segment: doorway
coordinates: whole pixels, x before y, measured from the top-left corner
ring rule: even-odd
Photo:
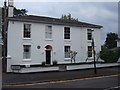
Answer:
[[[46,50],[46,64],[51,64],[51,51],[50,50]]]
[[[46,57],[46,64],[51,64],[51,56],[52,46],[50,45],[48,45],[44,48],[47,49],[45,51],[46,55],[45,53]]]

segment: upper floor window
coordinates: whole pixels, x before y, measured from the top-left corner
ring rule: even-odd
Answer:
[[[92,40],[92,30],[91,29],[87,29],[87,38],[88,40]]]
[[[64,27],[64,39],[70,39],[70,27]]]
[[[23,33],[24,37],[25,38],[31,38],[31,24],[24,24],[24,33],[23,31],[24,35]]]
[[[46,27],[45,34],[45,38],[48,39],[52,39],[52,26],[47,25]]]

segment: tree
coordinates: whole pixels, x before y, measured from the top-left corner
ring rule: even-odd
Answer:
[[[109,34],[108,32],[105,43],[102,47],[102,49],[100,53],[100,58],[102,59],[107,63],[116,63],[117,62],[119,57],[120,57],[120,50],[118,48],[114,48],[117,47],[117,43],[118,35],[115,33],[110,32]]]
[[[73,16],[69,13],[68,15],[63,15],[62,14],[61,19],[67,20],[78,21],[78,17],[77,19],[72,17]]]
[[[116,63],[117,62],[119,57],[120,57],[120,50],[119,52],[116,50],[111,50],[107,48],[104,46],[102,46],[102,49],[100,53],[100,57],[103,61],[104,60],[105,63]]]
[[[18,9],[14,7],[14,16],[26,16],[28,11],[25,9]]]
[[[111,33],[108,33],[106,38],[105,45],[108,49],[111,49],[117,47],[117,41],[116,40],[118,39],[118,35],[115,33],[109,32]]]

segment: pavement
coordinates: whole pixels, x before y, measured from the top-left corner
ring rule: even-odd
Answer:
[[[109,65],[105,67],[97,67],[97,74],[94,73],[94,68],[85,68],[77,70],[63,71],[44,72],[32,73],[3,73],[2,77],[3,85],[3,86],[6,85],[10,85],[23,84],[37,82],[47,82],[51,81],[66,80],[77,79],[89,77],[105,76],[109,75],[113,75],[120,74],[119,70],[120,68],[120,66],[118,65]]]

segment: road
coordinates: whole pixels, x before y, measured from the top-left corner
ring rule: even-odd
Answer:
[[[119,86],[118,79],[118,75],[110,75],[108,76],[102,76],[96,77],[86,78],[78,79],[66,80],[56,81],[44,82],[38,83],[24,84],[14,85],[6,86],[6,88],[103,88],[102,90],[106,89],[107,90],[111,90],[111,88],[117,88]]]

